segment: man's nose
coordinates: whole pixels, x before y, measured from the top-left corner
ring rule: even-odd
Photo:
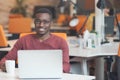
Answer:
[[[44,24],[45,23],[41,22],[38,24],[42,27]]]

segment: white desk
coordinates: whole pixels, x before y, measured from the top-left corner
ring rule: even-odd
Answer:
[[[85,48],[87,49],[82,49],[78,47],[70,47],[70,56],[75,56],[84,57],[88,58],[89,57],[104,56],[113,55],[117,55],[118,48],[119,44],[114,42],[112,43],[105,44],[96,48],[90,48],[92,49]]]
[[[70,47],[69,52],[70,52],[70,56],[73,56],[82,58],[82,63],[81,61],[82,66],[83,74],[88,74],[87,65],[87,59],[93,57],[98,57],[96,60],[96,79],[99,80],[104,80],[104,61],[103,57],[106,56],[113,55],[117,55],[118,47],[119,44],[117,43],[113,43],[115,42],[103,45],[100,47],[92,49],[81,49],[78,47]],[[9,51],[10,50],[16,41],[14,39],[13,41],[9,41],[9,44],[12,46],[9,48],[0,48],[0,51],[6,51],[4,50]]]
[[[87,49],[82,49],[78,47],[70,47],[70,56],[73,56],[82,58],[81,61],[82,59],[81,64],[81,66],[83,71],[84,72],[82,73],[87,75],[88,74],[87,65],[87,60],[88,58],[97,57],[96,60],[96,80],[104,80],[104,57],[107,56],[113,55],[113,56],[117,55],[119,43],[113,42],[109,43],[108,43],[96,48],[89,49],[85,48]]]
[[[62,80],[91,80],[95,79],[95,76],[93,76],[81,75],[71,74],[63,73],[63,76]],[[14,70],[16,71],[14,76],[12,76],[4,72],[0,71],[0,80],[20,80],[18,77],[18,69]],[[39,80],[38,78],[37,80]],[[41,80],[41,79],[40,78],[40,80]],[[48,80],[48,79],[47,78],[47,80]]]

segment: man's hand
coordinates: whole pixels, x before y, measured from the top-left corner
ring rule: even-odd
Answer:
[[[5,63],[4,63],[0,65],[0,69],[4,72],[6,72],[6,70]]]

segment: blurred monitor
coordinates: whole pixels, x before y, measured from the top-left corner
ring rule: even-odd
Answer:
[[[105,30],[104,28],[105,32],[105,36],[112,36],[114,33],[114,16],[105,16]],[[95,30],[95,17],[93,17],[93,30]]]
[[[36,6],[34,7],[34,11],[35,13],[38,9],[42,8],[46,8],[48,9],[52,12],[52,16],[54,20],[56,17],[56,10],[54,6]],[[34,18],[34,14],[33,12],[33,16]]]

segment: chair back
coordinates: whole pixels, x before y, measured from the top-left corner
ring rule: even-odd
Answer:
[[[20,37],[18,38],[20,38],[29,34],[35,34],[37,32],[31,32],[27,33],[20,33]]]
[[[31,18],[10,18],[9,20],[9,24],[8,29],[9,33],[20,33],[27,32],[31,32],[32,28],[31,30],[32,26],[31,28],[32,20]]]
[[[65,14],[62,14],[58,15],[57,23],[59,24],[63,24],[66,20],[66,15]]]
[[[7,47],[8,46],[7,39],[4,32],[3,27],[4,26],[0,25],[0,47]]]
[[[118,55],[120,58],[120,43],[119,46],[118,51]]]
[[[62,38],[66,40],[67,40],[67,34],[65,33],[60,32],[62,33],[57,33],[53,32],[55,33],[51,33]],[[21,32],[20,37],[22,37],[29,34],[35,34],[35,32],[32,32],[28,33],[22,33]]]
[[[22,18],[25,17],[21,14],[10,14],[9,18]]]
[[[117,13],[115,16],[114,25],[117,26],[118,26],[118,25],[120,21],[120,13]]]

